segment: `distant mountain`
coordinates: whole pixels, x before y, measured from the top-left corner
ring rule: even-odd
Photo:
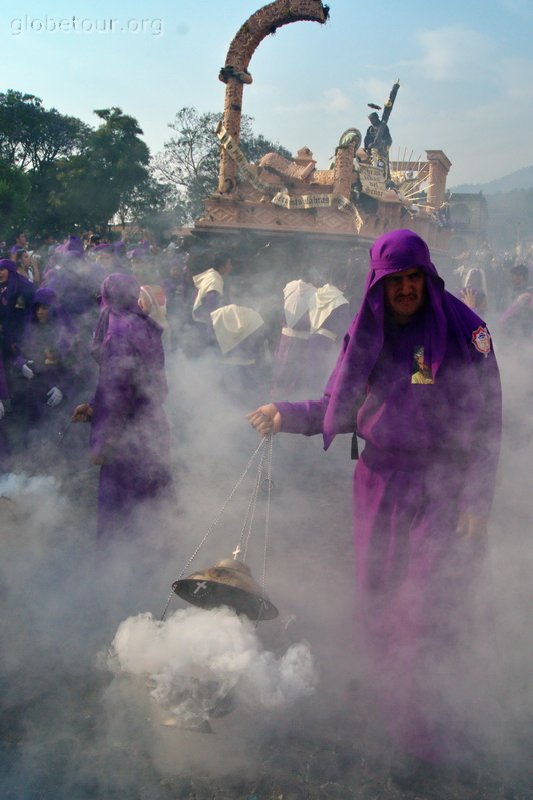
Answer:
[[[504,177],[481,184],[466,184],[450,187],[451,192],[477,193],[481,191],[485,195],[489,195],[516,190],[522,190],[533,189],[533,165],[531,166],[522,168]]]

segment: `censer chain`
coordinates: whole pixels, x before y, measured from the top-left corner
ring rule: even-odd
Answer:
[[[268,439],[270,443],[270,449],[272,446],[272,436],[270,435],[262,438],[260,443],[251,456],[243,472],[230,493],[222,505],[217,515],[193,553],[182,569],[178,576],[177,580],[180,580],[186,572],[198,554],[219,522],[226,508],[249,471],[252,464],[258,453],[265,445]],[[173,590],[171,590],[162,614],[160,622],[164,621],[170,603],[175,594]],[[264,458],[264,453],[259,463],[258,474],[261,469]],[[257,498],[257,491],[254,487],[255,498]]]

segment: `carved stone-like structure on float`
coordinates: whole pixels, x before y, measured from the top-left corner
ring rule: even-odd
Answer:
[[[217,131],[221,146],[221,154],[218,190],[205,201],[203,215],[195,223],[195,233],[250,231],[269,235],[298,233],[344,241],[351,247],[359,243],[365,246],[385,231],[401,227],[411,228],[421,235],[431,247],[446,251],[450,232],[439,216],[439,210],[445,206],[446,179],[451,163],[441,150],[427,150],[425,160],[411,158],[388,162],[387,148],[362,148],[362,135],[357,128],[349,128],[340,138],[331,168],[326,170],[317,169],[313,154],[307,146],[301,148],[295,159],[289,160],[276,153],[266,154],[258,164],[249,164],[239,146],[243,90],[253,80],[248,68],[253,53],[262,40],[283,25],[305,20],[325,24],[330,10],[319,0],[277,0],[260,9],[243,24],[230,45],[225,64],[218,77],[226,84],[223,120]],[[399,86],[398,81],[393,87],[380,122],[382,128],[388,120]]]

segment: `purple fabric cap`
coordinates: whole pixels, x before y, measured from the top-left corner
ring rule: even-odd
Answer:
[[[384,234],[378,238],[370,248],[370,269],[377,273],[389,273],[416,267],[421,267],[437,276],[436,270],[431,260],[429,249],[425,241],[413,231],[406,229],[401,229]],[[376,280],[384,276],[382,274],[376,276]]]
[[[60,252],[62,255],[66,255],[71,257],[80,258],[84,256],[84,251],[83,244],[80,239],[76,236],[70,236],[68,240],[57,248],[56,247],[56,252]]]
[[[149,254],[145,248],[141,247],[136,247],[126,253],[129,259],[145,260]]]
[[[140,285],[134,276],[121,273],[113,273],[104,280],[101,289],[101,294],[105,305],[115,311],[132,311],[139,312],[138,300],[140,291]]]
[[[52,306],[58,303],[58,295],[52,288],[48,287],[39,287],[36,292],[33,298],[33,305],[38,304],[46,306]]]

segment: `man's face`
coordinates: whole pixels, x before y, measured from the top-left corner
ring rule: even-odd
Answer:
[[[46,324],[48,322],[49,310],[47,306],[42,305],[38,305],[35,312],[38,322],[42,324]]]
[[[8,280],[9,270],[5,268],[1,268],[0,271],[0,283],[4,283]]]
[[[388,276],[384,280],[385,306],[391,313],[396,322],[403,324],[407,323],[412,316],[421,309],[425,301],[425,275],[421,269],[416,267],[403,270]]]

